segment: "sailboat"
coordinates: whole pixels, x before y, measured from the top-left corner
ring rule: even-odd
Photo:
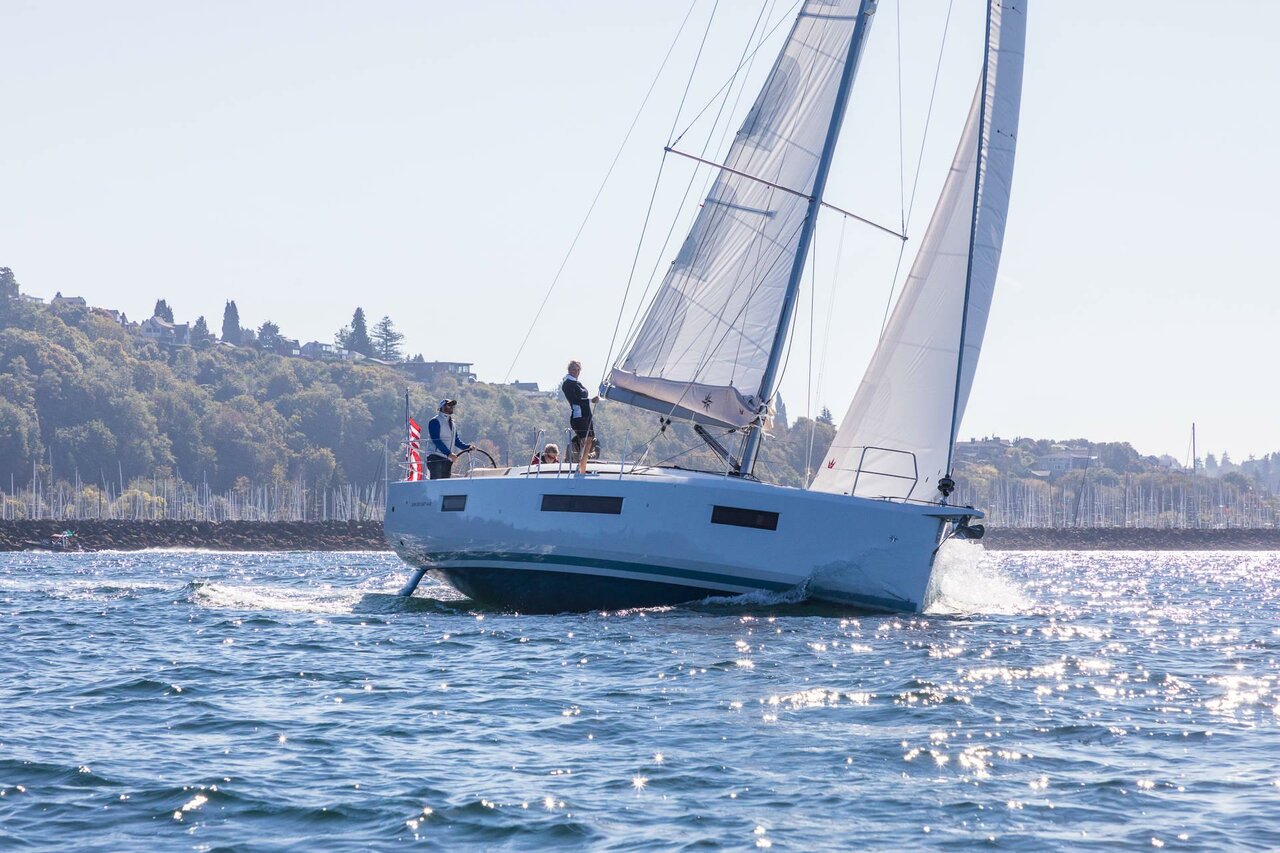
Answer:
[[[801,591],[810,598],[881,611],[918,612],[925,606],[935,559],[945,540],[981,537],[980,510],[950,504],[953,446],[974,377],[995,284],[1008,210],[1020,105],[1026,0],[988,0],[982,73],[948,176],[910,271],[854,398],[816,475],[806,489],[767,484],[751,475],[767,428],[805,264],[855,77],[877,10],[877,0],[805,0],[772,69],[723,161],[687,236],[633,337],[601,386],[603,396],[691,425],[725,461],[721,471],[700,471],[624,462],[592,461],[586,472],[543,466],[483,469],[466,478],[392,483],[384,527],[389,545],[415,570],[401,593],[409,596],[426,574],[445,582],[479,603],[533,613],[648,607],[756,592]],[[712,429],[739,438],[736,454],[715,438]]]

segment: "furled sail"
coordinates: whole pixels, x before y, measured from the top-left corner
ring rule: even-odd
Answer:
[[[984,74],[939,201],[895,308],[853,401],[810,489],[869,497],[933,499],[937,482],[947,471],[951,448],[970,392],[993,295],[1009,204],[1022,83],[1026,0],[991,0]]]
[[[749,425],[761,411],[761,383],[780,321],[784,298],[822,153],[837,103],[837,95],[862,0],[806,0],[781,52],[729,150],[726,160],[644,319],[602,389],[608,397],[651,409],[729,428]]]

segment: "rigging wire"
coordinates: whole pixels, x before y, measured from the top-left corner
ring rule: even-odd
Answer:
[[[668,150],[673,143],[672,138],[679,123],[684,104],[691,87],[719,1],[717,0],[716,5],[713,9],[688,78],[682,98],[672,123],[672,127],[668,135],[669,144],[665,146],[652,189],[644,220],[628,274],[627,282],[617,316],[606,359],[603,364],[604,375],[602,381],[612,369],[614,348],[617,342],[621,321],[626,312],[626,307],[630,291],[635,281],[635,274],[653,213],[657,195],[667,159]],[[637,304],[636,311],[627,333],[628,340],[643,306],[662,253],[650,274],[649,281]],[[674,228],[674,221],[662,248],[663,254]],[[759,25],[759,16],[752,30],[752,37]],[[712,126],[712,134],[720,116],[718,112],[716,121]],[[688,187],[681,203],[681,207],[688,195]],[[751,37],[746,44],[750,45]]]
[[[686,394],[689,387],[696,381],[702,370],[707,364],[713,353],[717,351],[720,345],[727,336],[729,332],[733,330],[733,324],[726,324],[726,330],[725,334],[721,336],[720,340],[713,343],[709,340],[704,347],[699,360],[698,366],[689,382],[686,386]],[[765,282],[768,271],[767,269],[763,274],[759,275],[756,282],[747,292],[747,297],[735,318],[734,322],[740,317],[744,315],[751,307],[751,300]],[[741,347],[745,339],[745,335],[739,335],[738,342],[738,349],[735,353],[734,367],[736,367],[741,355]],[[787,332],[789,337],[790,331],[794,329],[796,321],[796,315],[793,313],[791,320],[791,329]],[[696,342],[696,341],[690,341],[684,352],[688,352]],[[790,348],[790,344],[789,343],[786,358],[789,361]],[[778,378],[780,380],[786,369],[784,365],[781,373]],[[830,20],[823,25],[828,27],[832,25]],[[758,238],[763,239],[764,234],[757,234]],[[761,400],[760,402],[767,404],[769,400]],[[709,233],[712,229],[709,227],[705,233]],[[802,89],[808,84],[801,84]],[[727,211],[723,215],[728,216]],[[780,260],[781,256],[774,261]],[[769,196],[772,197],[772,190]],[[784,164],[786,154],[784,154]]]
[[[754,60],[755,56],[764,45],[765,41],[784,23],[792,19],[791,13],[795,11],[804,0],[797,0],[792,5],[767,32],[762,35],[756,47],[743,58],[731,74],[729,79],[711,96],[701,110],[694,116],[681,134],[668,144],[673,148],[716,101],[725,90],[732,86],[743,67]]]
[[[954,0],[949,0],[947,13],[944,24],[930,97],[910,197],[903,219],[903,233],[907,233],[907,227],[914,212],[914,206],[936,94],[954,4]],[[900,275],[906,247],[905,241],[900,247],[882,321],[879,338],[883,338]]]
[[[770,12],[764,13],[767,6],[763,5],[743,50],[743,57],[728,84],[717,91],[716,97],[723,93],[725,97],[720,100],[720,106],[708,132],[707,139],[703,142],[701,153],[705,155],[711,146],[711,140],[722,117],[726,116],[725,107],[728,100],[727,94],[739,71],[746,67],[749,72],[754,57],[768,37],[785,18],[781,19],[771,30],[762,34],[754,49],[751,49],[751,43],[760,27],[760,22],[771,16],[776,0],[771,0],[767,7]],[[648,296],[657,278],[657,270],[665,256],[680,219],[678,213],[672,220],[661,247],[655,257],[645,288],[636,304],[636,307],[624,338],[623,351],[634,341],[634,336],[638,334],[642,311],[648,300]],[[696,169],[690,176],[676,210],[683,210],[698,176]],[[672,142],[666,147],[671,148],[690,130],[698,118],[706,112],[706,106],[686,129]],[[729,116],[735,113],[745,86],[746,75],[743,75],[743,84],[739,89]],[[722,148],[731,126],[727,121],[721,133],[719,144]],[[704,179],[702,193],[706,193],[710,180],[709,176]],[[642,232],[641,244],[637,244],[636,262],[642,249],[643,236]],[[610,363],[612,359],[613,346],[616,342],[616,328],[615,336],[610,345]],[[625,310],[625,299],[619,313],[619,321]],[[628,293],[632,283],[628,280]],[[664,164],[667,153],[664,149]],[[651,198],[651,211],[653,202]]]
[[[697,4],[698,0],[692,0],[690,6],[662,60],[628,129],[568,248],[510,365],[503,381],[504,385],[508,382],[517,362],[567,265],[590,218],[657,84]]]

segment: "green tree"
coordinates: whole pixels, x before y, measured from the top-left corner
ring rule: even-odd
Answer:
[[[173,311],[165,299],[159,299],[156,303],[153,312],[153,316],[172,324],[175,322]]]
[[[278,324],[267,319],[259,328],[257,334],[257,342],[262,349],[273,351],[278,351],[283,341]]]
[[[212,343],[213,339],[204,316],[200,315],[193,325],[191,332],[191,344],[197,348],[206,348]]]
[[[7,267],[0,267],[0,299],[14,299],[18,298],[20,291],[19,285],[11,269]]]
[[[376,323],[371,334],[374,353],[380,359],[391,361],[399,361],[403,355],[401,345],[405,335],[396,330],[389,316],[385,316]]]
[[[222,325],[222,342],[240,346],[242,340],[240,321],[237,307],[235,302],[232,300],[225,303]]]
[[[373,344],[369,336],[364,312],[361,307],[357,307],[353,315],[352,321],[349,327],[344,327],[338,334],[338,343],[350,351],[367,356],[374,356]]]

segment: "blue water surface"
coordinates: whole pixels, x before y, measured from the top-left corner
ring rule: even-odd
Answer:
[[[410,601],[394,596],[407,573],[387,554],[164,552],[0,555],[0,848],[103,850],[367,850],[429,845],[451,849],[893,849],[990,847],[1019,850],[1280,848],[1280,553],[991,553],[969,548],[940,568],[937,602],[923,617],[873,616],[775,598],[757,598],[633,612],[547,617],[475,612],[445,588],[426,586]]]

